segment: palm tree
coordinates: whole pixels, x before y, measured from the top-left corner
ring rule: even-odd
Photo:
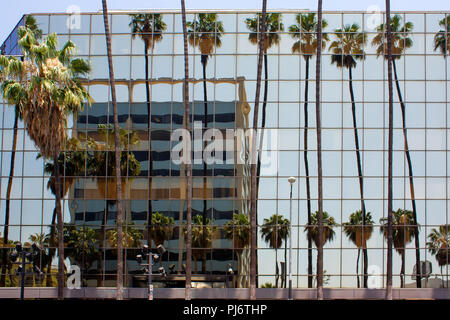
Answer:
[[[109,78],[113,108],[114,125],[115,157],[115,173],[116,183],[117,205],[117,229],[118,235],[117,258],[117,300],[123,300],[123,232],[122,228],[123,222],[122,201],[121,170],[120,161],[121,155],[120,146],[119,125],[116,95],[114,74],[111,49],[111,36],[109,28],[107,5],[106,0],[102,0],[103,14],[108,58]]]
[[[206,219],[206,224],[203,223],[203,217],[200,215],[196,215],[193,217],[192,234],[192,241],[193,253],[194,265],[195,269],[195,273],[198,273],[197,264],[197,259],[199,258],[203,260],[202,266],[202,273],[205,273],[203,266],[206,265],[206,250],[211,247],[212,242],[213,234],[216,228],[211,223],[210,219]],[[185,225],[184,230],[185,237],[187,237],[187,229]]]
[[[60,184],[63,188],[60,188],[61,199],[65,197],[77,176],[85,176],[86,153],[83,149],[80,142],[77,138],[72,137],[72,138],[66,140],[65,149],[60,153],[58,161],[59,162]],[[52,221],[50,228],[50,232],[48,236],[49,254],[47,269],[46,285],[49,287],[53,287],[53,280],[51,271],[52,265],[52,261],[56,253],[55,224],[57,215],[56,206],[53,211]],[[49,159],[44,166],[44,172],[50,175],[50,177],[47,183],[47,189],[51,190],[52,194],[56,196],[56,182],[54,173],[55,168],[53,161]],[[38,154],[38,158],[42,157]]]
[[[392,273],[393,257],[392,253],[393,231],[392,227],[393,215],[393,89],[392,64],[393,60],[392,53],[392,39],[390,11],[390,0],[386,0],[386,27],[387,47],[388,75],[388,93],[389,97],[388,124],[388,209],[387,232],[387,249],[386,294],[385,296],[386,300],[392,300],[393,297],[392,292]]]
[[[346,235],[349,239],[358,249],[357,262],[356,266],[357,282],[358,288],[360,288],[359,265],[360,255],[361,249],[367,249],[367,242],[370,238],[372,234],[373,228],[373,222],[372,217],[370,212],[367,212],[365,216],[365,222],[363,225],[363,215],[361,210],[357,210],[351,214],[349,218],[349,222],[343,223],[344,231]]]
[[[289,235],[289,231],[290,221],[281,215],[275,214],[269,218],[265,218],[261,230],[261,236],[264,241],[268,243],[271,248],[275,249],[275,266],[276,272],[275,287],[278,288],[278,266],[277,251],[282,245],[284,239],[287,244],[287,238]]]
[[[261,34],[259,38],[258,63],[257,68],[257,76],[253,122],[252,148],[251,153],[251,211],[250,216],[251,232],[250,275],[250,300],[256,300],[256,291],[257,257],[256,253],[257,241],[257,207],[257,174],[255,160],[260,159],[257,155],[256,142],[256,134],[258,126],[259,101],[260,97],[261,77],[263,54],[265,46],[266,28],[266,14],[267,0],[263,0],[262,5],[262,11],[260,28]]]
[[[356,116],[356,106],[353,88],[353,84],[352,69],[356,67],[357,60],[363,60],[365,57],[363,48],[367,41],[367,36],[364,32],[359,32],[360,28],[358,24],[345,25],[344,29],[336,29],[335,33],[337,40],[332,42],[329,49],[333,54],[331,57],[331,63],[336,65],[339,68],[348,68],[349,86],[352,108],[352,115],[355,147],[359,184],[360,196],[361,200],[362,222],[364,227],[366,213],[363,189],[364,185],[361,156],[360,152],[358,132]],[[367,289],[367,281],[368,277],[367,272],[368,264],[367,249],[363,247],[363,287]]]
[[[174,218],[165,216],[165,215],[158,212],[152,213],[152,224],[149,230],[150,230],[152,234],[152,238],[155,243],[155,246],[161,245],[172,236],[173,232]]]
[[[304,106],[304,117],[305,121],[304,128],[304,159],[307,202],[308,220],[309,224],[311,221],[311,203],[310,180],[309,173],[308,150],[308,118],[309,82],[309,66],[310,60],[317,50],[317,21],[315,13],[310,13],[306,14],[297,14],[296,18],[297,24],[289,26],[289,32],[294,39],[299,39],[292,45],[292,52],[302,54],[306,64],[305,69],[305,83]],[[312,239],[308,238],[308,288],[312,288],[313,283],[312,250]],[[322,49],[325,49],[328,38],[327,34],[323,34]],[[326,28],[328,24],[326,20],[322,20],[322,28]]]
[[[149,60],[148,58],[149,50],[151,50],[152,66],[153,69],[153,52],[155,44],[161,41],[163,36],[163,31],[167,30],[167,25],[162,20],[162,14],[133,14],[131,16],[132,20],[129,25],[132,30],[132,38],[139,36],[144,43],[145,65],[146,100],[147,102],[148,124],[147,130],[148,130],[149,151],[148,155],[149,167],[149,195],[151,198],[153,169],[153,165],[151,141],[151,103],[150,94],[149,71]],[[149,227],[152,223],[152,201],[149,197],[148,204],[147,226]],[[149,246],[151,243],[151,238],[147,239]],[[147,229],[147,235],[149,236],[152,234]]]
[[[270,13],[266,15],[265,26],[264,47],[263,51],[264,71],[264,92],[262,108],[261,128],[264,129],[266,122],[266,111],[268,92],[268,60],[267,51],[274,45],[278,45],[280,41],[280,37],[279,32],[284,31],[284,24],[281,22],[282,18],[282,13]],[[257,46],[261,37],[262,29],[260,25],[262,21],[262,14],[260,13],[253,18],[247,18],[246,21],[247,28],[251,31],[249,34],[249,42]],[[259,184],[261,165],[261,154],[258,155],[257,172],[257,189],[259,189]],[[262,150],[263,136],[262,132],[260,139],[259,149]]]
[[[2,56],[0,63],[3,67],[8,80],[3,81],[2,89],[7,102],[18,106],[23,117],[27,133],[45,159],[52,159],[55,164],[54,173],[56,182],[55,187],[56,194],[55,203],[58,221],[58,241],[59,245],[58,252],[59,259],[58,266],[58,298],[63,299],[64,276],[63,219],[62,221],[59,169],[59,164],[57,160],[66,140],[66,124],[68,115],[81,109],[86,101],[91,102],[89,94],[81,84],[78,78],[87,75],[90,70],[89,63],[82,59],[72,59],[72,54],[76,46],[69,40],[61,50],[57,50],[57,34],[50,34],[39,46],[34,32],[25,27],[19,28],[19,44],[24,53],[24,62],[20,61],[13,57],[7,58]]]
[[[98,141],[88,138],[86,142],[88,148],[93,151],[87,161],[88,175],[92,177],[96,180],[97,188],[103,199],[106,199],[106,205],[103,213],[101,226],[99,235],[100,239],[100,244],[104,247],[107,220],[109,216],[109,207],[115,204],[118,205],[117,182],[114,174],[116,164],[115,141],[115,131],[111,125],[98,124],[98,129],[100,140]],[[121,178],[119,179],[121,184],[121,198],[125,198],[128,190],[133,178],[139,175],[141,171],[140,163],[130,149],[139,143],[139,139],[136,132],[123,129],[119,129],[120,150],[125,150],[120,152],[120,166]],[[98,256],[97,271],[98,277],[97,282],[99,287],[103,287],[102,265],[103,258],[102,251],[99,249]]]
[[[19,109],[16,105],[14,109],[15,117],[14,115],[13,134],[13,138],[10,162],[10,172],[9,172],[5,206],[5,215],[3,244],[7,244],[9,240],[9,231],[10,209],[10,202],[12,186],[14,176],[15,164],[15,159],[17,143],[18,125],[19,120],[22,120],[22,116]],[[33,16],[29,15],[25,17],[25,25],[29,30],[29,31],[34,33],[34,37],[39,41],[42,37],[42,30],[37,27],[36,20]],[[7,251],[3,249],[2,256],[2,266],[0,278],[0,287],[5,286],[6,278],[6,270],[8,259]]]
[[[192,266],[191,262],[192,258],[192,183],[191,160],[191,155],[189,151],[188,159],[186,166],[186,179],[187,207],[187,212],[186,249],[186,268],[185,297],[186,300],[191,300],[191,282]],[[183,103],[185,110],[183,125],[184,129],[188,131],[190,136],[191,136],[189,96],[189,74],[188,51],[188,36],[186,22],[185,0],[181,0],[182,21],[184,46],[184,61],[185,75],[183,85],[183,89],[184,93],[183,98]]]
[[[235,252],[236,252],[238,264],[238,287],[248,287],[248,269],[244,267],[244,262],[246,258],[244,253],[248,248],[250,244],[250,236],[251,232],[250,223],[248,216],[242,213],[232,215],[233,219],[224,224],[224,228],[225,238],[233,241],[233,247]],[[246,276],[244,277],[242,276],[243,272]]]
[[[405,263],[406,255],[405,249],[407,244],[411,242],[416,233],[415,230],[419,228],[414,222],[413,215],[412,211],[401,209],[396,210],[398,211],[393,211],[393,220],[392,224],[393,240],[393,245],[396,251],[401,255],[402,261],[400,274],[401,286],[404,289],[405,267]],[[380,221],[380,230],[383,234],[386,239],[388,236],[388,227],[386,218],[382,218]]]
[[[323,228],[322,241],[321,241],[319,233],[320,226],[319,217],[319,212],[317,211],[311,215],[311,224],[306,225],[304,231],[306,232],[308,237],[311,237],[317,249],[321,243],[324,245],[325,243],[333,240],[335,236],[335,231],[332,229],[337,226],[335,219],[331,216],[324,210],[322,215],[323,223]]]
[[[446,224],[447,225],[440,225],[439,229],[433,228],[431,233],[427,237],[431,240],[427,244],[428,249],[431,254],[434,255],[437,262],[441,269],[441,274],[443,279],[443,273],[442,266],[450,264],[449,256],[450,250],[449,251],[450,243],[450,233],[449,231],[450,225]]]
[[[316,244],[318,250],[317,261],[317,300],[323,300],[323,240],[322,242],[323,234],[323,190],[322,167],[322,147],[321,124],[321,110],[320,91],[321,69],[321,64],[322,46],[318,45],[317,48],[316,71],[316,119],[317,151],[318,182],[318,237],[319,241],[318,245]],[[323,39],[322,30],[322,0],[318,0],[318,16],[317,39],[317,43],[322,43]]]
[[[396,15],[390,19],[390,29],[392,33],[391,45],[390,47],[392,54],[392,64],[398,98],[400,103],[402,118],[402,126],[406,159],[408,164],[408,170],[413,216],[415,224],[417,224],[417,213],[414,188],[413,169],[408,143],[406,123],[406,107],[403,101],[400,85],[398,78],[396,66],[396,60],[400,59],[403,53],[412,46],[413,42],[409,35],[413,28],[413,23],[409,22],[405,22],[402,27],[401,22],[402,18],[400,15]],[[386,47],[389,48],[386,42],[386,24],[382,24],[377,28],[378,33],[372,41],[372,45],[377,46],[377,56],[383,56],[387,59],[386,51]],[[416,282],[418,288],[421,288],[420,255],[420,245],[419,241],[418,230],[416,230],[415,238],[416,260],[417,269]]]
[[[199,48],[201,55],[201,61],[203,73],[203,84],[204,106],[204,128],[207,129],[208,125],[208,119],[209,115],[208,110],[207,94],[206,73],[206,68],[209,56],[210,56],[214,53],[214,49],[219,47],[222,45],[221,38],[224,32],[223,23],[217,20],[217,13],[199,13],[198,18],[186,24],[189,36],[189,44],[194,47],[196,46]],[[207,163],[203,160],[203,224],[206,225],[207,215]],[[202,262],[202,272],[204,273],[206,269],[206,258]],[[205,140],[205,147],[207,143]]]
[[[443,19],[439,22],[439,25],[445,30],[441,30],[437,33],[436,34],[434,38],[434,51],[438,50],[438,48],[445,58],[447,56],[447,52],[450,52],[450,17],[448,14],[447,17]]]

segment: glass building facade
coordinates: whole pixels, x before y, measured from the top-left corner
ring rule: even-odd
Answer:
[[[387,62],[373,43],[385,16],[358,12],[325,12],[327,42],[323,52],[321,89],[324,210],[334,219],[334,236],[324,246],[325,287],[357,288],[357,259],[363,255],[345,231],[352,213],[362,209],[355,143],[354,119],[357,127],[364,191],[364,203],[373,220],[373,229],[367,242],[367,254],[370,273],[385,279],[387,250],[386,240],[380,228],[387,214],[388,108]],[[126,248],[126,286],[139,286],[140,267],[135,258],[141,246],[147,242],[146,227],[150,212],[158,212],[174,219],[174,229],[166,234],[163,243],[167,250],[161,263],[173,278],[157,279],[160,286],[181,286],[185,263],[184,230],[186,203],[184,167],[173,161],[171,152],[176,142],[170,137],[184,122],[183,95],[184,64],[181,14],[177,11],[158,12],[166,26],[161,38],[148,53],[148,79],[145,72],[146,54],[144,42],[140,36],[132,34],[130,24],[136,12],[111,12],[112,51],[116,83],[119,121],[122,128],[135,132],[140,141],[129,148],[141,166],[138,175],[130,173],[123,204],[127,228],[140,231],[143,238]],[[295,48],[298,41],[315,35],[304,29],[296,39],[291,26],[299,26],[298,16],[311,13],[288,11],[279,12],[268,36],[273,40],[267,48],[259,108],[265,107],[266,144],[263,150],[258,192],[258,286],[268,282],[282,286],[282,262],[286,261],[288,245],[284,238],[277,249],[263,238],[265,220],[276,214],[289,218],[290,202],[289,177],[294,176],[292,210],[293,286],[300,288],[308,288],[308,241],[305,230],[308,220],[308,202],[305,165],[305,139],[308,143],[307,153],[312,214],[317,210],[317,160],[315,112],[315,56]],[[448,12],[395,12],[399,20],[398,45],[404,47],[395,59],[398,90],[394,83],[393,208],[411,210],[414,199],[419,227],[420,261],[431,261],[433,285],[447,286],[448,259],[440,263],[429,247],[433,230],[449,224],[449,125],[448,100],[450,95],[448,58],[435,44],[435,37],[441,31],[448,42]],[[207,58],[204,83],[201,47],[189,45],[190,94],[192,109],[191,121],[203,128],[214,128],[224,133],[228,129],[245,129],[252,125],[257,73],[257,46],[251,42],[251,32],[246,21],[257,17],[256,12],[239,12],[218,11],[216,18],[223,26],[223,33],[213,33],[221,42]],[[234,281],[234,286],[246,287],[249,269],[248,248],[242,248],[226,234],[225,225],[238,213],[249,214],[249,173],[247,164],[217,161],[211,164],[193,163],[192,214],[208,222],[204,230],[210,239],[194,250],[193,285],[219,287],[225,285],[225,275],[230,266],[242,279]],[[0,111],[1,166],[0,233],[4,234],[5,224],[9,224],[9,240],[32,243],[31,235],[49,233],[55,204],[53,193],[46,187],[50,176],[44,170],[45,162],[25,132],[23,122],[19,121],[11,197],[9,222],[5,221],[8,182],[10,174],[13,135],[14,108],[2,102]],[[83,82],[95,102],[68,121],[69,136],[99,140],[98,124],[113,124],[103,17],[101,13],[79,15],[55,14],[34,14],[42,34],[57,33],[60,48],[68,39],[76,44],[78,56],[91,62],[92,72]],[[64,222],[78,228],[89,227],[99,232],[104,224],[103,240],[96,244],[97,255],[83,272],[86,286],[115,286],[115,250],[108,241],[108,230],[114,229],[116,208],[114,197],[102,188],[102,177],[76,176],[63,201]],[[348,68],[335,62],[332,42],[337,41],[339,48],[347,35],[356,36],[363,33],[351,70],[351,83]],[[414,287],[413,268],[416,262],[415,240],[405,236],[404,262],[406,287]],[[403,245],[393,252],[393,286],[400,287]],[[21,55],[17,43],[17,34],[14,30],[1,48],[4,55]],[[405,125],[414,185],[414,196],[411,192],[408,157],[405,150],[401,103],[405,106]],[[67,265],[80,263],[84,258],[68,256]],[[188,12],[187,21],[199,20],[198,12]],[[316,266],[316,250],[313,244],[313,274]],[[448,236],[440,232],[446,244],[450,244]],[[356,23],[358,28],[350,30],[345,27]],[[223,158],[237,159],[236,152]],[[408,30],[401,29],[405,22],[410,22]],[[305,127],[305,105],[309,115]],[[352,116],[352,101],[355,107],[355,120]],[[146,80],[150,88],[147,98]],[[358,273],[362,273],[362,258]]]

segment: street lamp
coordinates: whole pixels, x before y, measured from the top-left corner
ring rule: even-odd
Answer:
[[[10,255],[11,263],[19,265],[17,269],[17,275],[21,274],[21,288],[20,299],[24,301],[25,275],[33,274],[37,274],[42,275],[40,268],[36,264],[36,257],[39,257],[41,250],[40,246],[36,244],[32,244],[32,251],[25,250],[20,242],[17,242],[15,249]],[[31,264],[33,265],[33,272],[26,272],[26,265]]]
[[[292,196],[293,184],[295,183],[296,179],[295,177],[289,177],[288,180],[290,184],[290,209],[289,230],[289,236],[290,234],[289,241],[289,284],[288,299],[292,301]]]
[[[136,258],[137,262],[142,266],[144,266],[144,273],[147,273],[148,277],[148,300],[153,300],[153,296],[152,271],[153,263],[159,261],[162,257],[166,250],[162,245],[158,245],[156,249],[158,253],[152,253],[148,245],[144,245],[142,250],[142,254],[137,255]],[[163,267],[158,268],[159,273],[153,275],[161,275],[166,278],[166,273]],[[143,256],[147,256],[147,263],[143,263]]]

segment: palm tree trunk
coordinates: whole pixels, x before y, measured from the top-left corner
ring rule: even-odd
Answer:
[[[207,130],[208,126],[208,105],[207,94],[206,71],[206,67],[208,59],[208,55],[202,54],[201,56],[201,60],[203,72],[203,91],[204,97],[204,122],[205,124],[204,129]],[[205,228],[207,223],[207,179],[207,163],[203,158],[203,210],[202,214],[203,228]],[[205,247],[206,241],[206,230],[202,230],[203,237],[202,241],[203,245],[202,252],[202,273],[205,274],[206,272],[206,245]],[[205,142],[205,148],[207,143]]]
[[[275,248],[275,275],[276,273],[275,280],[275,288],[278,288],[279,276],[278,260],[277,253],[277,248]]]
[[[388,226],[387,247],[386,294],[386,300],[392,300],[393,296],[392,295],[392,250],[393,238],[392,219],[393,191],[393,173],[392,169],[393,163],[393,94],[392,71],[392,38],[390,20],[390,0],[386,0],[386,18],[387,34],[388,68],[388,79],[389,101],[389,120],[388,127],[389,125],[388,134]]]
[[[263,0],[262,7],[262,16],[260,28],[261,32],[259,43],[256,89],[255,96],[255,101],[253,123],[252,148],[251,157],[251,204],[250,221],[251,229],[250,276],[250,300],[256,300],[256,275],[257,271],[256,266],[257,229],[256,209],[257,199],[257,172],[256,163],[258,158],[257,154],[256,141],[257,136],[256,134],[258,126],[259,100],[261,81],[262,64],[264,48],[266,25],[266,12],[267,0]]]
[[[287,264],[288,266],[287,257],[287,233],[285,239],[285,246],[284,259],[285,257],[284,271],[283,276],[284,274],[284,288],[288,287],[287,286]]]
[[[117,242],[117,300],[123,300],[123,231],[122,227],[123,223],[122,202],[122,194],[120,162],[121,154],[120,145],[119,126],[117,108],[114,74],[111,47],[111,37],[109,28],[107,6],[106,0],[102,0],[105,31],[108,57],[109,75],[113,108],[115,139],[115,174],[116,182],[117,204]]]
[[[256,181],[257,196],[259,193],[260,172],[261,170],[261,156],[263,146],[264,130],[266,122],[266,109],[268,97],[268,63],[267,54],[265,51],[263,56],[264,64],[264,92],[262,108],[262,113],[261,130],[259,150],[261,150],[261,152],[258,156],[257,169],[257,183]],[[258,270],[258,251],[256,251],[255,256],[256,270]],[[258,221],[258,202],[256,202],[256,209],[255,213],[256,217],[256,221]],[[258,287],[258,277],[256,277],[256,282],[255,286]]]
[[[148,154],[149,172],[149,195],[148,204],[147,227],[147,243],[150,248],[152,245],[151,230],[152,220],[152,212],[153,214],[152,206],[151,191],[153,172],[153,161],[152,157],[151,136],[151,108],[149,80],[149,74],[148,70],[149,68],[148,49],[149,50],[147,42],[145,40],[145,72],[146,92],[146,96],[148,119],[148,138],[149,150]]]
[[[362,241],[364,242],[365,236],[364,234],[365,232],[366,213],[364,197],[364,185],[363,176],[359,143],[358,130],[357,126],[356,113],[356,106],[353,89],[352,78],[352,69],[353,68],[349,67],[349,87],[352,105],[352,112],[354,135],[355,145],[355,149],[357,160],[357,165],[359,184],[360,194],[361,200],[362,222]],[[363,249],[363,287],[367,289],[367,277],[368,279],[367,270],[367,247],[363,244],[362,251]]]
[[[305,68],[305,80],[304,113],[305,122],[304,125],[304,161],[306,181],[307,208],[308,225],[312,224],[311,223],[311,203],[310,180],[309,174],[308,151],[308,104],[309,82],[309,64],[310,56],[305,56],[306,65]],[[313,278],[312,245],[312,238],[308,236],[308,288],[312,288],[313,284]]]
[[[57,152],[53,157],[54,166],[55,188],[55,207],[57,219],[58,249],[58,299],[60,300],[64,299],[64,236],[63,232],[64,224],[61,208],[61,188],[60,184],[59,163],[59,155]]]
[[[322,163],[322,152],[321,121],[320,85],[321,75],[321,60],[322,46],[317,44],[316,80],[316,115],[317,137],[317,150],[318,172],[318,235],[319,239],[318,243],[317,266],[317,300],[323,300],[323,226],[323,208]],[[322,44],[322,0],[318,0],[318,28],[317,43]]]
[[[186,166],[186,175],[187,181],[186,185],[187,191],[187,222],[186,257],[186,271],[185,294],[185,300],[191,300],[191,285],[192,263],[192,208],[191,210],[192,195],[191,156],[190,149],[189,151],[189,157]],[[189,75],[188,50],[186,20],[185,1],[181,0],[183,33],[184,47],[184,64],[185,70],[184,87],[184,97],[183,102],[185,109],[185,129],[188,130],[190,136],[190,118],[189,95],[189,88],[188,83]]]
[[[361,251],[359,247],[358,246],[357,262],[356,267],[357,283],[357,288],[360,288],[360,284],[359,267],[360,253]]]
[[[109,202],[110,201],[106,200],[106,206],[102,216],[102,222],[100,230],[100,240],[99,242],[100,246],[98,254],[97,273],[97,287],[104,287],[103,274],[103,253],[105,249],[105,243],[106,229],[107,219],[109,216]]]
[[[406,122],[406,108],[402,96],[399,82],[397,72],[395,60],[392,61],[397,92],[400,103],[401,108],[402,120],[402,126],[404,141],[404,145],[406,158],[408,165],[408,172],[411,198],[414,223],[417,227],[417,212],[416,205],[414,188],[413,171],[411,158],[409,150],[407,135]],[[414,232],[416,256],[416,282],[417,288],[421,288],[420,252],[419,233],[418,228],[414,228]]]
[[[401,288],[404,288],[405,286],[405,263],[406,253],[405,248],[403,248],[401,254],[401,260],[402,258],[400,274]]]
[[[14,175],[17,140],[19,113],[16,107],[13,129],[13,138],[11,155],[10,162],[10,169],[7,188],[5,210],[5,221],[4,225],[3,240],[4,248],[2,251],[2,264],[0,282],[0,287],[4,287],[6,283],[6,274],[7,270],[8,262],[7,246],[9,238],[9,231],[10,209],[10,200],[13,181]]]

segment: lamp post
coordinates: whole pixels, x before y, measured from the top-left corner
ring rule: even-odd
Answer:
[[[20,300],[24,300],[25,276],[26,275],[37,273],[37,274],[41,275],[42,273],[38,266],[36,264],[35,257],[40,254],[41,250],[40,246],[36,244],[32,244],[32,252],[23,248],[21,243],[17,241],[15,249],[10,255],[11,261],[14,264],[18,264],[19,266],[16,274],[21,276],[21,283]],[[26,272],[26,266],[33,263],[33,272]],[[20,261],[17,260],[20,256]]]
[[[290,177],[288,180],[290,184],[290,208],[289,229],[289,284],[288,299],[292,301],[292,196],[293,184],[295,183],[296,179],[295,177]]]
[[[136,258],[137,262],[142,266],[144,266],[144,272],[147,272],[148,278],[148,300],[153,300],[153,292],[152,275],[153,277],[152,271],[153,263],[159,261],[162,257],[166,250],[162,245],[158,245],[157,248],[158,254],[151,252],[150,248],[145,244],[142,249],[143,253],[142,255],[137,255]],[[165,269],[161,266],[159,269],[159,274],[165,277],[166,275]],[[147,263],[142,263],[143,259],[143,255],[147,257]]]

